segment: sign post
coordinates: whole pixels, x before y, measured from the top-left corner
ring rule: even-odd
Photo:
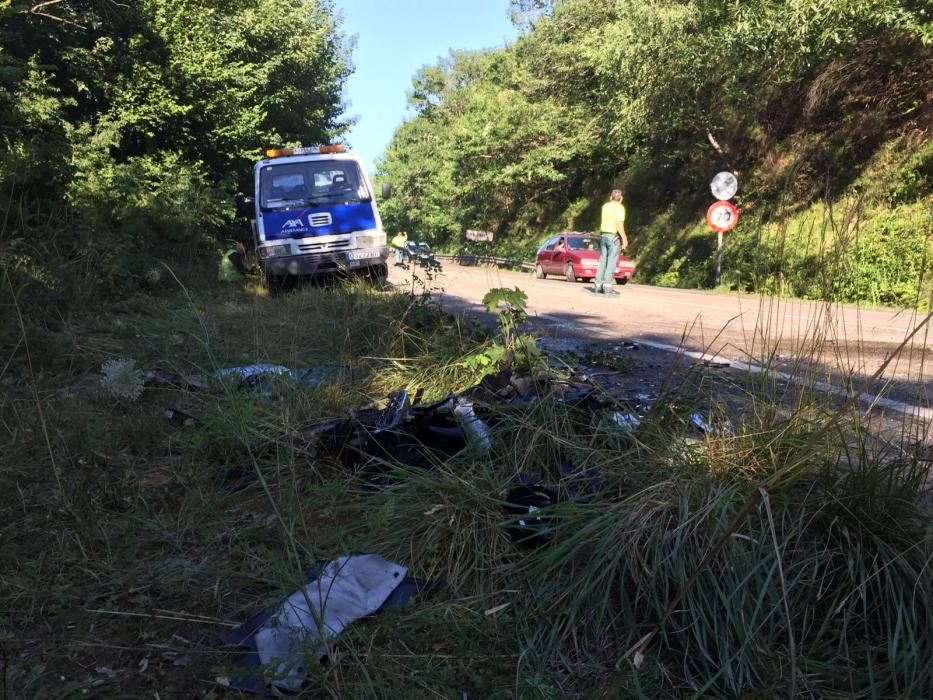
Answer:
[[[722,250],[723,250],[723,231],[719,230],[717,233],[717,248],[716,271],[716,286],[719,287],[721,282]]]
[[[711,229],[717,233],[716,285],[720,286],[723,243],[723,233],[732,229],[738,223],[739,213],[735,206],[728,201],[734,197],[737,192],[738,184],[736,176],[732,173],[724,171],[717,174],[711,181],[710,188],[717,200],[708,209],[706,215],[707,222]]]

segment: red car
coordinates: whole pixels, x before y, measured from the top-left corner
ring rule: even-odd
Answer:
[[[592,280],[596,274],[599,257],[599,238],[593,234],[570,232],[562,232],[548,239],[538,250],[536,255],[535,276],[541,280],[549,274],[562,275],[570,282],[581,280]],[[635,273],[636,265],[631,259],[620,255],[613,276],[618,284],[626,284]]]

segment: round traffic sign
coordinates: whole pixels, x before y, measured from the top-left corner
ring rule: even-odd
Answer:
[[[736,176],[732,173],[727,171],[723,171],[714,176],[710,185],[712,193],[717,200],[729,200],[734,197],[738,189],[738,182]]]
[[[707,209],[706,219],[708,224],[713,231],[720,232],[730,231],[737,224],[739,217],[739,213],[735,206],[727,201],[716,201]]]

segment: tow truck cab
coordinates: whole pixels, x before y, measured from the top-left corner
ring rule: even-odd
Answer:
[[[373,277],[385,279],[389,250],[370,182],[356,156],[345,153],[342,145],[266,150],[264,159],[254,165],[254,197],[252,203],[242,197],[238,202],[238,212],[251,218],[255,248],[266,284],[271,288],[287,278],[353,270],[368,271]]]

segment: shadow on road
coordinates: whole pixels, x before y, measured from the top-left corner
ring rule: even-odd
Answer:
[[[538,316],[531,314],[529,328],[554,348],[570,348],[587,343],[624,353],[623,342],[628,341],[639,343],[636,365],[648,365],[648,374],[642,366],[634,373],[643,387],[647,376],[653,374],[657,385],[670,374],[682,374],[700,365],[718,378],[718,383],[731,385],[730,393],[763,392],[781,403],[797,405],[807,396],[828,412],[842,406],[854,392],[864,392],[860,407],[885,421],[886,433],[899,428],[905,433],[925,435],[933,412],[929,409],[933,383],[925,371],[930,353],[921,339],[897,352],[881,377],[874,378],[874,372],[859,368],[858,349],[838,349],[830,338],[809,337],[795,347],[787,343],[767,343],[759,338],[754,354],[750,354],[717,336],[704,345],[687,326],[681,335],[647,331],[625,336],[594,316],[572,311],[556,311]],[[476,301],[448,290],[436,296],[450,314],[467,316],[494,326],[496,317]],[[618,298],[595,300],[610,305],[620,303]],[[870,348],[875,358],[879,352],[890,352],[890,348]],[[619,311],[631,313],[631,307],[622,307]],[[872,405],[873,397],[881,400]]]

